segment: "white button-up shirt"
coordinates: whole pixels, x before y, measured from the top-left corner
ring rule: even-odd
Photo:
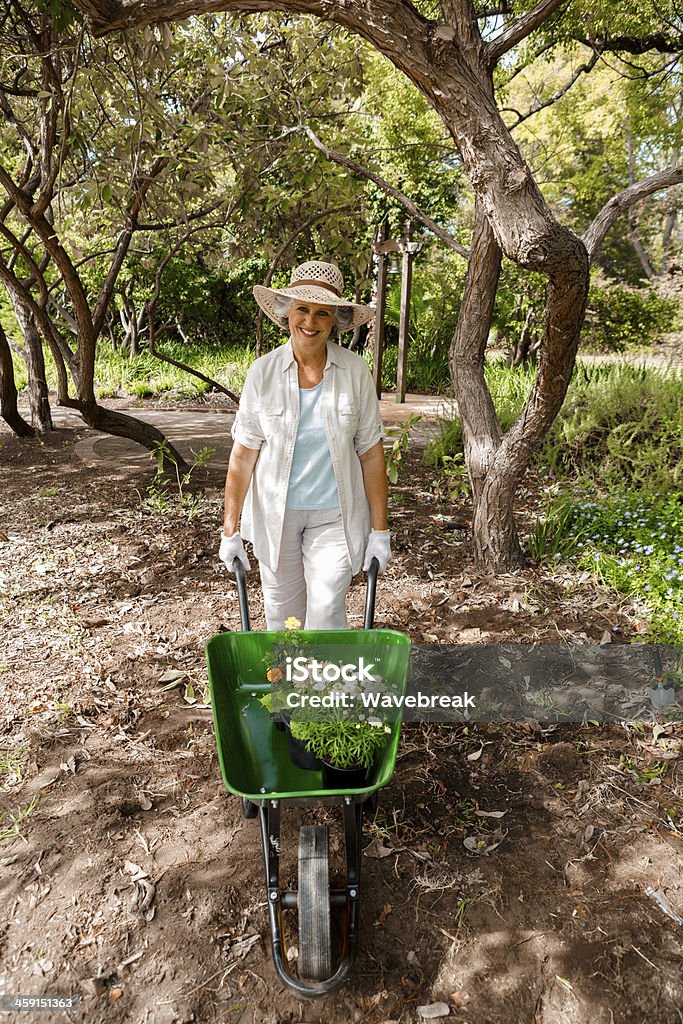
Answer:
[[[290,339],[287,343],[256,360],[248,370],[232,432],[233,439],[247,448],[260,451],[242,512],[241,531],[243,537],[251,541],[256,557],[275,571],[279,558],[288,486],[299,421],[299,394],[298,371]],[[346,540],[353,572],[360,570],[370,529],[370,514],[359,457],[384,437],[378,401],[369,368],[361,357],[328,340],[321,401],[323,421],[337,485]]]

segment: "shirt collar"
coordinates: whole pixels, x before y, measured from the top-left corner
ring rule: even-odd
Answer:
[[[324,369],[328,369],[331,364],[340,367],[343,365],[339,352],[340,346],[335,342],[328,340],[327,345],[327,361]],[[293,362],[295,362],[292,345],[291,336],[288,341],[282,346],[282,372],[287,371]]]

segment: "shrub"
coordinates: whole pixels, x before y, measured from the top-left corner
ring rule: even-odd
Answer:
[[[657,494],[683,489],[683,393],[681,374],[625,364],[614,364],[589,368],[577,366],[564,406],[550,430],[537,459],[561,475],[572,473],[589,477],[603,485],[620,489],[627,486]]]
[[[672,329],[678,308],[676,301],[661,297],[650,287],[637,289],[611,283],[604,285],[592,284],[590,291],[582,335],[583,346],[602,351],[620,352],[631,346],[651,345],[662,334]]]

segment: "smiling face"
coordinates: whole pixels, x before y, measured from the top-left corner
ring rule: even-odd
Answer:
[[[294,299],[292,303],[288,317],[289,325],[293,341],[297,344],[308,348],[321,346],[325,345],[332,330],[334,322],[334,307],[330,305],[321,305]]]

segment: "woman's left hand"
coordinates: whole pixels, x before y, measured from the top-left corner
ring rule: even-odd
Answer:
[[[379,574],[384,572],[388,563],[392,556],[389,530],[381,531],[373,530],[370,534],[366,546],[363,567],[363,571],[368,571],[373,557],[376,557],[379,563]]]

